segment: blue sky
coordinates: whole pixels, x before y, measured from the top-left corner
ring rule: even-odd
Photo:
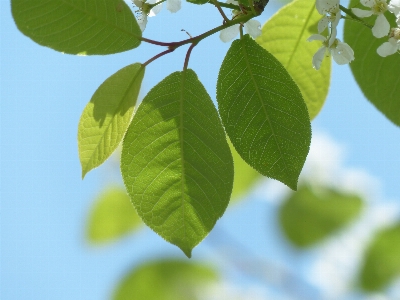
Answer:
[[[124,53],[108,56],[80,57],[65,55],[36,44],[19,32],[12,20],[9,1],[1,0],[1,166],[1,299],[107,299],[118,279],[133,265],[150,258],[169,256],[185,258],[179,249],[169,245],[147,228],[113,245],[99,248],[90,247],[84,240],[84,227],[91,202],[102,186],[118,177],[110,174],[107,166],[91,171],[82,182],[77,147],[77,126],[81,112],[98,86],[108,77],[128,64],[145,61],[162,50],[155,46],[143,44],[140,48]],[[374,178],[381,186],[376,195],[383,203],[400,203],[399,187],[400,177],[400,129],[389,121],[364,98],[352,77],[349,67],[334,65],[330,92],[322,112],[312,123],[313,131],[322,133],[344,149],[341,169],[355,169]],[[301,254],[294,254],[282,239],[274,222],[276,205],[264,198],[266,193],[253,193],[250,199],[229,210],[217,226],[226,230],[262,258],[297,270],[302,275],[318,256],[317,250]],[[181,11],[174,15],[164,9],[157,17],[150,18],[144,36],[155,40],[172,41],[188,38],[182,28],[194,36],[222,23],[218,11],[207,5],[195,8],[185,3]],[[195,70],[212,98],[215,99],[215,87],[218,69],[229,46],[223,43],[215,35],[203,41],[193,50],[189,66]],[[142,97],[157,83],[170,73],[182,68],[186,49],[182,47],[173,53],[163,57],[148,66],[141,92]],[[214,253],[211,241],[212,235],[192,252],[195,259],[209,259],[218,263],[220,257]],[[278,2],[272,0],[259,20],[263,24],[279,6]],[[231,267],[224,268],[229,279]]]

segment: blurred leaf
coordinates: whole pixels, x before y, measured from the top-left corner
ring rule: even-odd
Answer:
[[[124,188],[116,186],[112,186],[107,188],[98,196],[93,205],[89,218],[87,233],[88,241],[99,243],[108,242],[127,234],[140,227],[142,223],[133,206]]]
[[[254,185],[258,181],[263,177],[254,169],[245,162],[240,156],[234,148],[230,141],[228,141],[233,158],[234,164],[234,181],[231,199],[230,203],[234,203],[247,193]]]
[[[399,223],[391,227],[383,230],[377,234],[372,242],[367,249],[365,255],[360,277],[361,285],[364,290],[369,291],[375,291],[382,290],[387,285],[396,277],[400,275],[400,223]]]
[[[218,113],[210,97],[193,70],[173,73],[156,85],[146,96],[137,111],[124,138],[121,160],[121,170],[125,185],[134,205],[143,221],[158,234],[171,243],[179,247],[189,258],[193,248],[204,239],[224,212],[229,202],[233,184],[233,160]]]
[[[256,42],[266,49],[280,61],[289,73],[300,89],[312,120],[321,110],[327,96],[330,84],[331,68],[331,59],[325,59],[321,66],[320,70],[316,71],[312,66],[312,57],[321,46],[319,43],[306,41],[311,35],[317,33],[317,22],[322,18],[315,7],[315,1],[305,0],[296,0],[280,9],[276,14],[265,23],[262,29],[262,35],[257,38]]]
[[[400,86],[399,82],[400,74],[400,55],[396,54],[383,58],[377,54],[376,50],[383,43],[388,41],[388,37],[378,39],[373,36],[371,29],[357,22],[345,20],[344,31],[344,41],[352,47],[355,53],[355,60],[349,64],[358,85],[367,99],[390,120],[400,127]],[[395,21],[394,15],[388,11],[385,15],[393,27],[397,27]],[[370,24],[374,24],[376,16],[362,19]],[[355,7],[359,0],[351,0],[350,7]]]
[[[309,115],[301,94],[297,86],[280,62],[266,50],[260,47],[249,35],[245,35],[240,39],[233,42],[224,59],[219,73],[217,85],[217,98],[220,115],[227,133],[233,145],[240,155],[246,162],[263,175],[279,180],[295,190],[297,186],[298,177],[301,171],[308,152],[311,138],[311,129]]]
[[[284,232],[290,241],[299,247],[308,247],[313,245],[342,228],[359,215],[363,204],[361,198],[355,195],[345,194],[337,190],[326,188],[313,188],[306,186],[301,186],[297,192],[291,194],[281,207],[279,216],[281,225]]]
[[[91,55],[96,54],[100,55],[111,54],[126,51],[138,47],[140,44],[141,31],[132,12],[126,3],[122,0],[109,0],[105,1],[91,0],[82,0],[78,1],[70,0],[11,0],[11,7],[14,20],[19,30],[38,44],[48,47],[61,52],[70,54]]]
[[[82,178],[92,169],[102,164],[114,151],[120,143],[131,121],[145,71],[145,67],[139,63],[135,63],[124,68],[118,71],[103,82],[93,95],[91,100],[84,109],[78,127],[78,143],[79,153],[82,169]]]
[[[176,260],[163,260],[146,263],[134,269],[121,281],[114,294],[113,300],[194,300],[201,299],[199,296],[207,285],[216,281],[218,277],[215,271],[208,266],[203,264]]]

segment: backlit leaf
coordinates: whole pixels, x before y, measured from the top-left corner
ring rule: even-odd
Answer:
[[[311,120],[318,114],[322,107],[327,96],[330,84],[331,66],[331,58],[325,58],[321,66],[320,70],[316,71],[312,66],[312,57],[321,46],[321,43],[306,41],[310,36],[317,33],[317,23],[322,17],[315,8],[315,1],[305,0],[296,0],[281,9],[271,18],[266,22],[262,28],[262,34],[255,41],[267,50],[279,60],[289,73],[300,89],[309,112]]]
[[[87,237],[91,242],[98,243],[108,242],[123,236],[140,227],[142,223],[133,206],[125,189],[118,186],[109,186],[96,198],[89,216],[87,232]]]
[[[154,87],[144,99],[135,115],[124,139],[121,160],[121,169],[125,185],[133,203],[144,222],[165,239],[181,248],[186,255],[190,258],[192,249],[209,233],[228,205],[233,183],[233,162],[224,131],[215,107],[206,91],[192,70],[171,74]]]
[[[371,29],[357,22],[346,20],[344,27],[344,41],[350,45],[354,49],[355,60],[349,65],[358,84],[366,98],[380,111],[390,120],[400,127],[400,86],[399,82],[400,74],[400,55],[397,53],[384,58],[378,55],[376,51],[381,44],[388,41],[388,37],[378,39],[373,36]],[[388,12],[385,15],[392,25],[391,27],[395,27],[395,16]],[[370,24],[374,24],[376,16],[362,19]],[[358,2],[358,0],[352,0],[349,7],[354,7]]]
[[[217,280],[217,274],[212,268],[204,264],[175,260],[159,260],[161,261],[148,262],[130,271],[119,284],[113,296],[113,300],[131,300],[135,299],[140,300],[200,300],[205,288]]]
[[[311,188],[307,186],[303,186],[296,192],[291,194],[290,196],[282,206],[280,210],[280,222],[283,230],[289,240],[299,247],[308,247],[313,245],[332,234],[346,225],[360,213],[362,206],[362,200],[358,196],[344,193],[333,189],[320,187],[318,188]]]
[[[83,111],[78,127],[78,140],[79,154],[82,167],[82,177],[92,169],[100,165],[110,156],[120,143],[124,135],[131,120],[145,70],[141,64],[135,63],[120,70],[114,74],[101,84],[94,94],[92,98]]]
[[[311,127],[308,112],[299,89],[280,62],[247,35],[241,39],[233,42],[221,66],[217,86],[217,98],[220,114],[226,131],[234,147],[245,161],[263,175],[279,180],[293,189],[297,189],[297,181],[309,150],[311,138]]]
[[[126,51],[138,47],[140,43],[141,31],[132,12],[126,3],[122,0],[109,0],[105,1],[93,0],[12,0],[11,4],[14,20],[19,30],[38,44],[51,48],[58,51],[70,54],[91,55],[95,54],[102,55]]]
[[[374,291],[381,290],[395,278],[400,275],[400,223],[399,223],[389,228],[387,228],[378,233],[366,251],[364,261],[361,272],[360,279],[362,288],[367,291]]]
[[[248,192],[254,185],[258,181],[263,177],[253,168],[246,163],[240,156],[234,148],[230,141],[229,144],[233,158],[234,164],[234,181],[231,199],[231,203],[237,201]]]

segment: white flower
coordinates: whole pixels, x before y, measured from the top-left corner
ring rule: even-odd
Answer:
[[[322,33],[328,26],[331,22],[331,32],[329,40],[329,44],[332,44],[336,38],[337,34],[337,26],[340,20],[341,16],[339,5],[339,0],[316,0],[316,9],[323,17],[318,23],[318,33]]]
[[[313,67],[317,70],[319,70],[322,62],[323,58],[331,54],[336,63],[340,65],[346,64],[351,62],[354,58],[354,52],[350,46],[346,43],[342,43],[339,39],[335,39],[332,44],[329,44],[329,39],[319,34],[315,34],[308,38],[309,42],[316,40],[320,40],[323,44],[321,48],[316,52],[312,59]]]
[[[236,24],[229,27],[222,30],[221,30],[220,34],[220,38],[224,43],[228,42],[236,37],[239,33],[240,25]],[[261,24],[259,21],[255,20],[249,20],[244,24],[245,32],[249,34],[254,38],[258,37],[261,33],[261,29],[260,28]]]
[[[352,8],[352,12],[357,16],[361,18],[368,17],[372,15],[377,15],[377,20],[376,18],[375,24],[372,29],[372,32],[375,37],[379,38],[383,37],[387,35],[390,29],[390,25],[386,18],[384,14],[388,9],[388,5],[386,0],[360,0],[362,5],[370,8],[370,10],[364,10],[356,8]]]
[[[138,24],[140,28],[143,32],[147,24],[147,19],[148,17],[152,17],[159,13],[162,8],[162,3],[158,4],[159,5],[154,6],[155,3],[160,2],[160,0],[132,0],[133,3],[138,7],[140,11],[137,17]],[[181,0],[166,0],[167,4],[166,5],[168,10],[173,13],[177,12],[181,7]]]
[[[153,7],[153,4],[157,3],[156,2],[156,0],[147,0],[149,1],[143,0],[145,1],[139,0],[133,0],[133,2],[140,10],[137,19],[138,24],[142,32],[145,30],[147,23],[147,17],[152,17],[159,13],[162,7],[161,4],[157,5]]]
[[[400,50],[400,28],[392,28],[389,37],[389,41],[384,43],[379,47],[378,46],[377,52],[380,56],[385,57],[393,54]]]
[[[220,31],[220,39],[225,43],[230,41],[233,39],[239,34],[240,24],[236,24],[231,26]],[[248,21],[244,24],[244,26],[246,33],[250,34],[253,38],[255,38],[261,35],[261,23],[258,21],[253,19]],[[233,18],[242,13],[241,11],[233,10],[232,12]],[[238,5],[238,2],[235,0],[229,0],[225,3]]]
[[[392,12],[396,16],[397,20],[397,24],[400,25],[400,0],[391,0],[388,6],[388,10]]]

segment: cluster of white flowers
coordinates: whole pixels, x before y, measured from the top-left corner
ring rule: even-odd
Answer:
[[[341,14],[339,6],[341,0],[316,0],[316,10],[323,16],[318,25],[318,33],[311,36],[308,41],[318,40],[322,42],[322,46],[314,55],[312,62],[315,69],[319,70],[323,59],[326,55],[331,54],[336,63],[340,65],[350,63],[354,58],[354,52],[348,44],[342,42],[336,38],[337,34],[337,26],[341,18]],[[363,18],[375,15],[377,16],[374,26],[372,28],[372,34],[379,39],[388,35],[389,41],[384,43],[377,49],[377,53],[383,57],[393,54],[400,50],[400,0],[366,0],[360,0],[361,4],[369,9],[352,8],[352,12],[359,18]],[[398,28],[390,28],[390,25],[384,14],[387,11],[392,12],[396,17]],[[328,27],[328,36],[326,37],[320,34]]]
[[[352,12],[357,16],[361,18],[370,17],[368,16],[377,15],[375,23],[372,29],[372,33],[375,37],[380,38],[387,36],[389,37],[389,41],[382,44],[377,50],[378,54],[383,57],[396,53],[400,48],[400,0],[390,0],[389,3],[385,0],[360,0],[361,4],[369,9],[366,10],[357,8],[352,8]],[[397,24],[398,28],[390,28],[390,25],[384,14],[386,11],[390,11],[392,13],[396,16]]]
[[[228,42],[233,39],[239,34],[239,30],[240,26],[241,25],[237,24],[224,29],[220,32],[220,39],[224,42]],[[251,19],[244,24],[245,31],[254,38],[258,37],[261,33],[261,24],[259,21]],[[242,14],[242,12],[237,10],[232,10],[232,18],[236,18],[238,15]],[[230,4],[239,5],[238,1],[234,0],[227,0],[226,4],[227,3]]]
[[[159,13],[162,8],[162,4],[163,0],[159,1],[155,0],[132,0],[135,6],[139,7],[139,13],[137,17],[138,24],[142,32],[144,31],[147,24],[147,18],[152,17]],[[166,5],[168,10],[173,13],[178,12],[181,8],[181,0],[166,0]]]
[[[340,65],[350,63],[354,58],[354,52],[350,46],[336,38],[337,34],[337,26],[340,20],[341,16],[339,5],[339,0],[316,0],[316,9],[323,16],[318,25],[318,33],[311,36],[308,40],[309,42],[316,40],[322,41],[322,46],[315,54],[312,61],[313,67],[317,70],[319,70],[323,59],[327,54],[331,54],[336,63]],[[324,37],[321,33],[328,28],[328,36]]]

